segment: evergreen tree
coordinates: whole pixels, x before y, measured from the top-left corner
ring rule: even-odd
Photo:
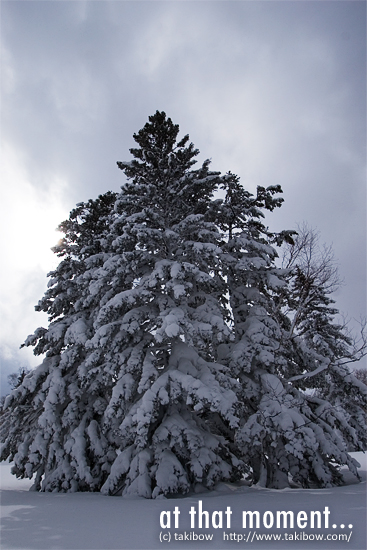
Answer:
[[[179,127],[162,113],[157,112],[134,138],[141,148],[131,150],[134,161],[117,163],[130,180],[124,185],[116,203],[116,210],[120,216],[113,226],[115,254],[104,268],[108,284],[101,288],[101,309],[95,324],[96,332],[91,344],[98,350],[104,349],[105,365],[115,373],[116,383],[104,417],[105,425],[118,431],[121,441],[121,451],[101,491],[108,493],[139,494],[147,497],[170,493],[186,492],[198,483],[211,488],[219,479],[235,479],[241,474],[241,464],[232,451],[228,436],[237,424],[235,385],[225,367],[216,362],[216,347],[231,336],[226,321],[225,283],[216,266],[221,236],[214,224],[205,218],[220,174],[209,171],[209,161],[205,162],[199,170],[190,170],[198,151],[188,141],[188,135],[176,144]],[[126,286],[121,292],[114,291],[122,280]]]
[[[44,479],[43,488],[49,490],[94,490],[98,488],[115,455],[99,432],[97,423],[92,420],[94,412],[104,403],[103,388],[99,388],[102,396],[88,393],[88,388],[82,384],[78,371],[88,355],[85,345],[89,337],[93,335],[93,321],[98,304],[89,288],[92,272],[101,267],[108,256],[108,232],[114,216],[115,193],[108,192],[94,200],[79,204],[70,214],[69,219],[60,224],[59,229],[66,234],[53,250],[62,260],[56,270],[49,273],[49,288],[35,310],[48,312],[50,321],[48,329],[41,327],[28,337],[23,345],[34,346],[34,355],[47,354],[40,366],[25,376],[22,382],[5,400],[1,431],[2,440],[1,457],[14,459],[13,472],[20,477],[35,477],[33,488],[39,490]],[[89,432],[90,444],[88,448],[83,440],[83,428]]]
[[[222,237],[213,222],[206,219],[211,197],[219,180],[219,173],[210,172],[208,160],[196,171],[191,169],[198,151],[188,141],[188,135],[176,144],[179,127],[162,113],[157,112],[134,138],[141,147],[131,150],[134,160],[130,163],[117,163],[129,179],[116,200],[109,194],[109,200],[80,206],[62,226],[67,235],[55,252],[66,257],[52,276],[51,287],[38,307],[49,312],[51,321],[49,329],[38,329],[25,343],[36,346],[35,353],[47,352],[46,360],[8,397],[3,432],[6,438],[1,456],[14,458],[16,475],[29,476],[37,472],[35,488],[45,490],[100,490],[109,494],[136,494],[147,497],[187,491],[199,483],[209,488],[220,479],[238,479],[244,466],[232,451],[231,435],[238,422],[235,391],[236,384],[225,367],[216,361],[216,346],[232,337],[226,321],[225,281],[216,267]],[[78,215],[87,211],[81,224]],[[24,416],[28,430],[24,434]]]

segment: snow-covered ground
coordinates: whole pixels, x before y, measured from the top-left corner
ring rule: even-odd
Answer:
[[[366,455],[359,453],[353,454],[361,464],[362,483],[357,483],[353,476],[346,472],[344,486],[330,489],[314,490],[288,489],[279,491],[221,484],[215,492],[193,495],[183,498],[150,500],[109,497],[93,493],[58,494],[29,492],[30,480],[18,480],[10,474],[10,464],[0,463],[1,483],[1,550],[105,549],[145,549],[217,548],[230,550],[234,548],[301,549],[366,550]],[[259,511],[260,528],[242,527],[243,511]],[[282,525],[277,528],[276,523],[277,511],[293,511],[295,526],[283,528],[283,516],[279,516]],[[208,512],[209,528],[205,528],[203,515],[203,527],[198,527],[199,500],[203,510]],[[281,536],[282,540],[258,540],[263,536]],[[313,515],[316,524],[311,528],[311,511],[322,513]],[[191,528],[190,523],[192,516],[195,520],[195,528]],[[193,506],[197,516],[188,514]],[[271,522],[274,517],[274,527],[266,528]],[[164,528],[170,518],[171,528]],[[321,519],[321,527],[317,527],[317,519]],[[322,535],[325,540],[314,540]],[[201,540],[206,536],[212,540]],[[175,529],[175,519],[179,525]],[[326,519],[330,525],[325,527]]]

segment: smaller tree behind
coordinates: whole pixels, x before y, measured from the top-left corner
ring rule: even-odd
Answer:
[[[308,225],[304,224],[298,228],[298,234],[293,245],[285,244],[283,250],[283,266],[291,270],[291,275],[286,310],[287,314],[292,320],[289,332],[291,338],[305,344],[309,350],[308,355],[313,354],[317,362],[315,372],[303,372],[298,378],[299,387],[313,393],[315,399],[320,398],[324,399],[333,407],[333,411],[340,416],[340,428],[348,444],[349,450],[365,450],[367,445],[367,428],[365,412],[367,389],[351,370],[350,366],[362,359],[367,354],[367,335],[365,331],[365,322],[360,324],[360,338],[354,337],[336,308],[332,295],[342,284],[332,246],[320,245],[320,235]]]
[[[353,371],[353,373],[355,377],[366,385],[367,385],[367,369],[361,368]]]
[[[20,385],[23,381],[26,375],[32,370],[26,367],[19,367],[18,371],[10,374],[7,378],[11,389],[14,389]]]
[[[365,348],[355,349],[343,326],[333,321],[337,311],[329,294],[336,288],[337,276],[330,249],[318,250],[315,239],[301,233],[286,242],[287,262],[279,269],[274,266],[275,252],[270,252],[271,236],[262,232],[262,246],[257,238],[252,249],[248,232],[237,236],[238,263],[233,263],[234,272],[232,294],[237,297],[240,315],[234,319],[241,329],[236,331],[236,342],[230,354],[232,364],[236,365],[241,382],[241,397],[245,407],[242,422],[235,439],[242,449],[244,461],[251,464],[253,482],[261,485],[277,488],[288,486],[290,478],[303,486],[317,485],[322,487],[342,483],[342,477],[337,465],[346,465],[357,476],[357,463],[347,452],[353,450],[364,450],[366,442],[366,421],[364,411],[367,393],[367,388],[352,376],[346,363],[365,353]]]

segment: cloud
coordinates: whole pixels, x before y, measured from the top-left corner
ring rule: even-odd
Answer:
[[[0,233],[2,237],[2,265],[0,273],[0,304],[1,312],[0,359],[13,359],[20,364],[27,363],[36,364],[40,361],[34,358],[30,350],[19,351],[19,347],[28,334],[32,333],[37,326],[47,325],[47,315],[34,312],[34,307],[45,291],[47,282],[46,274],[58,265],[58,260],[51,250],[60,237],[55,230],[59,223],[67,217],[68,211],[65,207],[65,196],[68,184],[56,175],[50,178],[48,189],[38,188],[32,184],[22,162],[21,156],[5,143],[2,154],[2,199],[0,203]]]

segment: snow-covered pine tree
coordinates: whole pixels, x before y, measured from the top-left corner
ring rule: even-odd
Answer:
[[[48,312],[51,320],[48,329],[38,329],[25,343],[34,346],[37,354],[47,352],[46,358],[7,399],[2,420],[2,458],[14,459],[14,473],[20,477],[36,475],[34,488],[49,491],[101,490],[105,493],[154,497],[164,494],[186,492],[199,484],[210,487],[220,480],[238,479],[244,467],[234,453],[233,434],[238,422],[235,390],[237,382],[230,377],[227,368],[216,361],[218,345],[231,339],[225,295],[225,281],[217,267],[222,235],[206,216],[212,195],[220,179],[218,173],[209,171],[209,160],[199,170],[191,170],[198,152],[188,140],[188,136],[177,142],[179,128],[163,113],[157,112],[134,138],[140,147],[132,150],[133,162],[118,164],[129,179],[116,201],[112,194],[79,206],[62,226],[67,236],[55,250],[64,259],[51,276],[50,287],[38,308]]]
[[[116,383],[104,417],[105,427],[119,434],[121,450],[102,489],[107,494],[137,494],[147,497],[188,491],[198,484],[210,488],[219,480],[237,479],[241,475],[242,465],[233,452],[233,430],[237,426],[235,380],[231,379],[227,369],[217,361],[217,346],[231,338],[227,317],[224,280],[218,268],[221,234],[209,219],[210,201],[220,179],[218,173],[209,171],[209,161],[205,161],[199,170],[191,170],[198,152],[186,136],[177,143],[179,127],[162,113],[157,112],[134,138],[140,147],[130,150],[135,160],[117,163],[129,179],[116,202],[116,211],[120,216],[113,226],[115,254],[104,268],[109,285],[102,290],[101,302],[103,306],[95,323],[96,333],[91,343],[98,350],[103,349],[105,364],[115,373]],[[126,291],[111,292],[122,279],[126,285]]]
[[[87,419],[100,404],[101,398],[97,395],[88,393],[88,389],[83,387],[77,372],[87,355],[85,345],[88,337],[93,335],[93,321],[98,304],[89,291],[89,282],[94,270],[103,265],[108,256],[108,232],[114,217],[114,205],[116,193],[108,192],[95,199],[78,205],[70,214],[69,219],[61,223],[59,228],[65,235],[53,250],[62,260],[56,269],[49,273],[48,289],[36,307],[37,311],[47,312],[49,316],[48,329],[41,327],[28,337],[24,345],[34,345],[34,355],[47,354],[39,367],[27,374],[5,401],[5,408],[1,420],[1,459],[8,458],[14,461],[13,472],[19,477],[35,477],[33,489],[39,490],[43,479],[43,488],[49,490],[96,490],[106,476],[104,470],[116,455],[107,445],[103,447],[99,439],[97,423],[90,418],[90,423],[86,424]],[[88,450],[83,439],[83,424],[89,434],[90,444]]]
[[[282,333],[274,313],[274,300],[284,292],[287,284],[285,279],[286,271],[278,269],[275,265],[277,254],[273,244],[280,244],[284,240],[292,242],[292,232],[284,232],[278,235],[271,234],[263,224],[264,210],[272,210],[281,205],[283,199],[277,196],[282,190],[278,185],[265,189],[259,186],[256,197],[242,188],[237,177],[229,173],[223,186],[226,193],[225,199],[219,212],[219,222],[222,229],[229,237],[223,262],[228,284],[228,291],[233,324],[234,342],[221,347],[221,360],[229,366],[234,377],[239,380],[238,398],[242,405],[242,414],[240,426],[236,433],[236,438],[243,460],[251,466],[253,482],[276,487],[282,485],[279,479],[279,460],[272,447],[279,436],[266,419],[266,407],[270,404],[269,394],[272,386],[281,387],[283,361],[277,354]],[[276,390],[271,399],[272,403],[279,401]]]

